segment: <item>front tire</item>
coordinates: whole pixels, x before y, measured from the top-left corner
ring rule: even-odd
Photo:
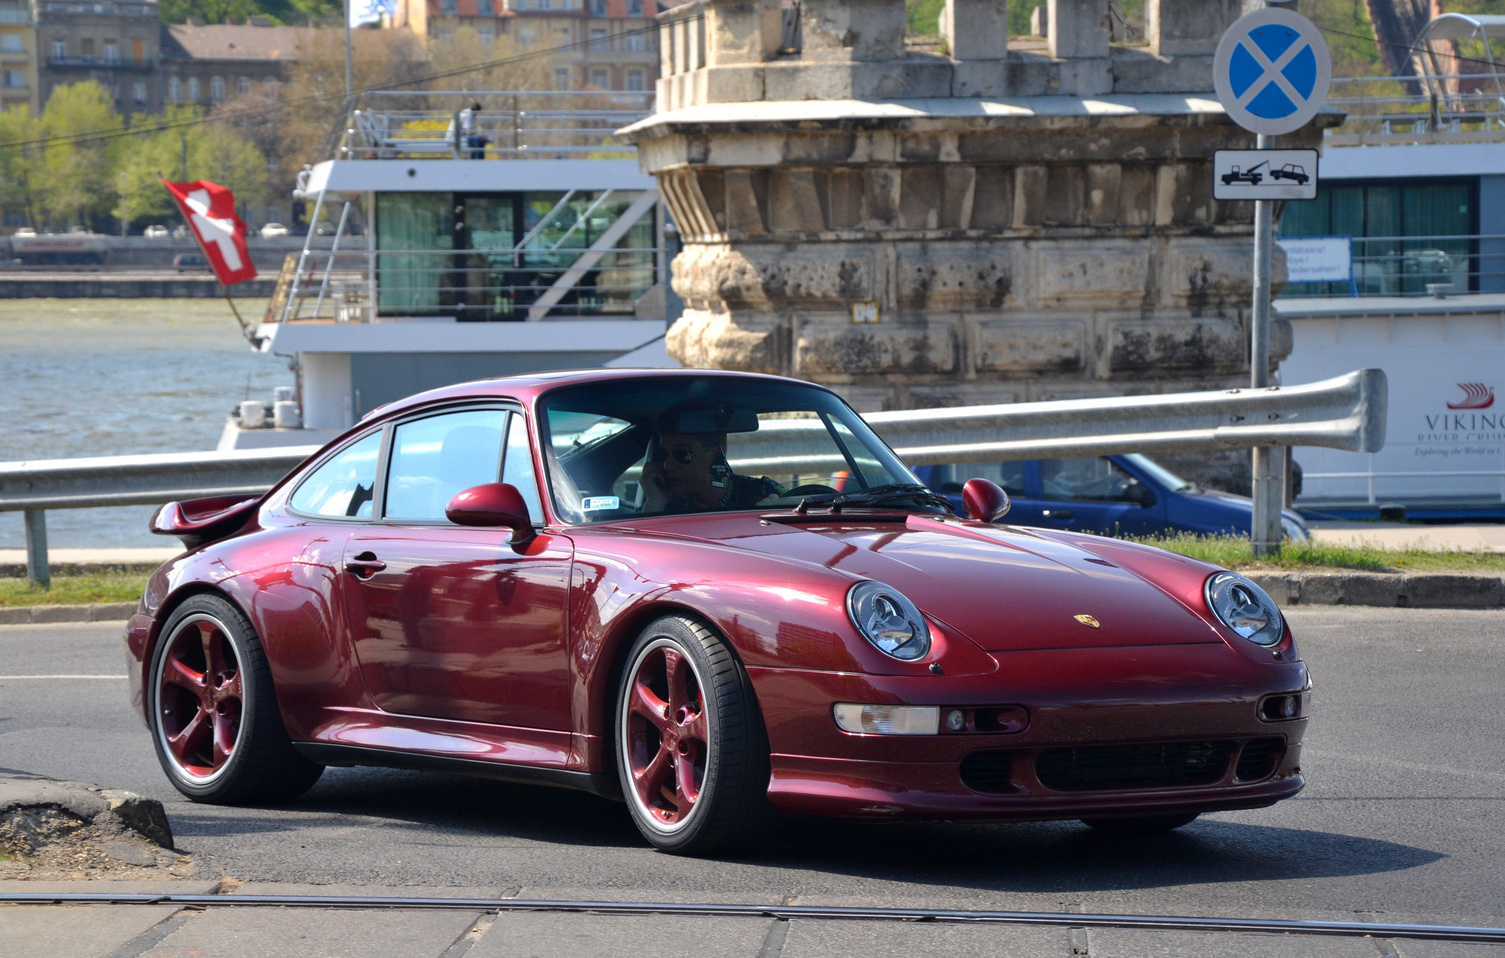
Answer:
[[[741,850],[766,836],[776,818],[767,800],[768,752],[758,707],[745,671],[722,639],[704,625],[677,614],[656,620],[637,638],[628,657],[618,695],[615,727],[616,759],[622,791],[635,824],[652,846],[669,853],[700,855]]]
[[[232,603],[216,595],[199,595],[186,600],[168,619],[153,654],[149,685],[150,727],[159,761],[175,788],[192,801],[221,804],[289,801],[309,790],[324,770],[295,751],[282,721],[268,664],[252,624]]]

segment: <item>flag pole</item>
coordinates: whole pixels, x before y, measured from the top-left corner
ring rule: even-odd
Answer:
[[[347,103],[352,94],[353,84],[351,18],[351,5],[354,0],[345,0],[344,50],[345,62],[345,95]]]

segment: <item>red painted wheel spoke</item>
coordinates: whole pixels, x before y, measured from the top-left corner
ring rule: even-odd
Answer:
[[[199,709],[194,716],[177,735],[168,736],[167,741],[170,750],[181,766],[186,767],[201,765],[196,755],[202,745],[205,738],[212,731],[212,719],[203,709]]]
[[[638,795],[645,805],[651,808],[663,801],[659,790],[673,782],[672,758],[667,751],[659,748],[643,770],[633,769],[633,777]]]
[[[231,701],[238,707],[243,698],[243,688],[240,674],[237,670],[229,678],[221,688],[221,701]]]
[[[634,683],[631,704],[632,713],[642,716],[662,732],[670,724],[669,704],[660,698],[650,687],[641,672]]]
[[[177,658],[169,657],[163,672],[163,687],[173,685],[182,687],[197,695],[202,694],[206,686],[206,676],[193,670]]]
[[[224,639],[212,622],[198,622],[198,626],[205,659],[205,676],[216,676],[226,668],[226,664],[224,656]]]
[[[233,752],[235,745],[234,739],[238,717],[238,709],[229,709],[226,714],[215,714],[213,720],[213,766],[217,768],[223,765]]]
[[[700,752],[696,746],[683,742],[680,747],[685,749],[685,754],[676,755],[675,763],[679,794],[685,800],[680,809],[682,814],[688,813],[688,806],[694,803],[699,798],[699,786],[695,777],[695,760]]]
[[[688,689],[688,680],[693,671],[678,651],[665,648],[663,654],[668,694],[668,699],[671,715],[676,713],[685,706],[689,698]]]

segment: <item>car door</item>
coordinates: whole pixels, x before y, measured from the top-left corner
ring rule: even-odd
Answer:
[[[1108,535],[1124,534],[1135,535],[1150,534],[1160,531],[1163,524],[1163,505],[1146,507],[1143,500],[1136,497],[1136,490],[1142,489],[1138,480],[1106,457],[1074,457],[1076,458],[1040,460],[1038,464],[1038,519],[1031,523],[1044,527]]]
[[[520,488],[536,525],[543,522],[536,473],[524,416],[516,410],[493,406],[446,411],[388,425],[379,521],[352,534],[345,548],[347,614],[362,673],[378,707],[390,712],[567,733],[534,737],[533,743],[549,753],[531,757],[543,761],[567,754],[569,725],[566,620],[572,544],[568,538],[542,532],[523,547],[511,546],[509,529],[458,527],[443,514],[448,501],[462,489],[501,478]]]

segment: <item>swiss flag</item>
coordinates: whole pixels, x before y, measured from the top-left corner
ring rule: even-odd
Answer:
[[[219,280],[225,286],[253,279],[258,275],[252,261],[246,244],[247,226],[236,214],[233,194],[229,189],[214,183],[200,180],[187,183],[172,183],[164,179],[163,183],[170,192]]]

